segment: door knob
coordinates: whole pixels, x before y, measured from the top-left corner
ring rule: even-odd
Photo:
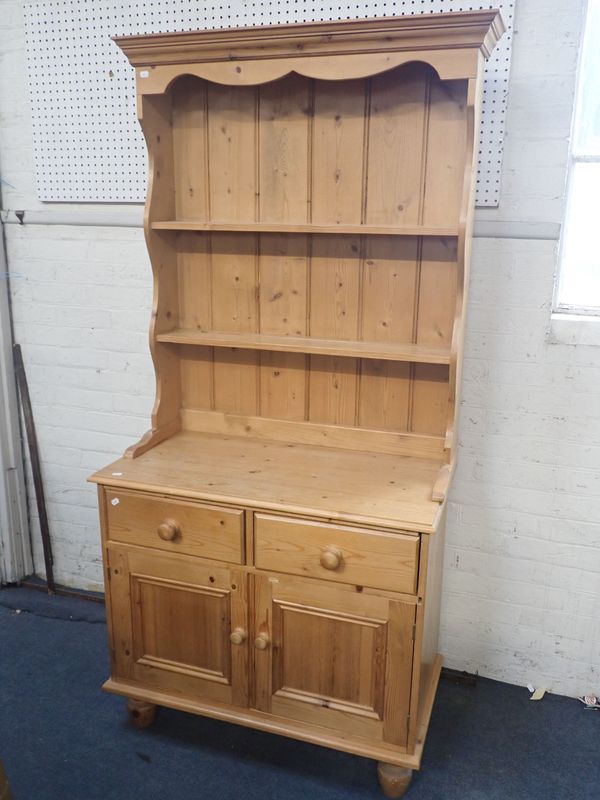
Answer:
[[[260,650],[264,650],[268,648],[270,644],[270,640],[269,635],[265,632],[261,632],[255,639],[254,644],[256,649]]]
[[[247,637],[246,631],[240,627],[236,627],[230,634],[230,640],[232,644],[236,645],[240,645],[244,643]]]

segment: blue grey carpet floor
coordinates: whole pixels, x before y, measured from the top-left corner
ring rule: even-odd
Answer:
[[[99,691],[108,670],[103,606],[83,600],[57,597],[22,588],[0,590],[0,753],[16,800],[237,800],[359,800],[381,799],[373,761],[162,708],[153,727],[139,732],[128,724],[123,699]],[[408,800],[600,800],[600,712],[585,711],[578,701],[549,695],[539,703],[529,702],[527,690],[482,678],[474,688],[441,681],[421,771],[415,775]]]

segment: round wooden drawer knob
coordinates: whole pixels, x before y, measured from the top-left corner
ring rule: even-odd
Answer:
[[[339,568],[342,562],[342,553],[340,549],[334,546],[329,546],[324,548],[320,557],[320,563],[323,568],[330,570],[335,570]]]
[[[236,645],[240,645],[244,643],[247,637],[246,631],[242,628],[237,627],[230,634],[230,640],[232,644]]]
[[[271,642],[267,633],[263,632],[258,635],[255,639],[254,643],[256,649],[261,650],[266,650]]]
[[[173,541],[181,532],[178,523],[172,519],[165,519],[158,525],[157,530],[158,536],[165,541]]]

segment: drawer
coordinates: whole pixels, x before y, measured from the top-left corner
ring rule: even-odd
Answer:
[[[419,543],[419,536],[413,535],[369,530],[264,514],[256,514],[254,527],[255,537],[255,563],[257,568],[413,594],[416,590]]]
[[[111,541],[148,547],[232,563],[243,563],[243,538],[244,526],[243,511],[176,500],[171,500],[133,492],[107,489],[106,494],[107,501],[108,537]]]

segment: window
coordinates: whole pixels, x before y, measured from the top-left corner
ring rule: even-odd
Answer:
[[[588,6],[580,65],[572,135],[568,182],[567,212],[562,234],[560,276],[557,294],[557,310],[571,313],[600,315],[600,242],[598,238],[600,221],[600,0],[588,0]]]

